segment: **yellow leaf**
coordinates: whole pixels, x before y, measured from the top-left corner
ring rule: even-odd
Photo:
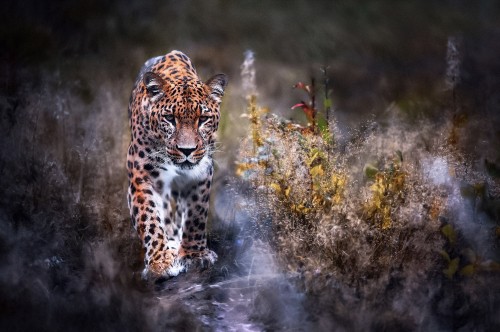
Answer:
[[[390,208],[389,206],[385,206],[383,210],[383,218],[381,228],[383,229],[387,229],[391,227],[392,221],[390,215]]]
[[[311,167],[310,173],[312,177],[314,177],[323,176],[324,172],[324,171],[321,164],[316,166],[312,168]]]
[[[302,204],[293,204],[292,207],[295,211],[301,213],[305,214],[309,212],[310,212],[311,209],[306,207]]]
[[[450,280],[454,276],[458,269],[459,263],[459,259],[458,257],[453,259],[449,262],[447,269],[444,269],[443,272]]]
[[[468,264],[460,270],[460,275],[462,275],[468,277],[472,276],[474,273],[475,272],[475,268],[473,264]]]
[[[282,192],[281,191],[281,186],[279,184],[275,183],[272,183],[268,186],[273,189],[278,193]]]
[[[285,196],[286,197],[288,198],[290,193],[291,187],[287,187],[284,192]]]
[[[237,162],[236,173],[238,176],[242,176],[243,175],[245,171],[256,168],[256,165],[252,163],[246,163],[242,162],[244,163],[238,163]]]
[[[307,163],[308,163],[308,166],[313,165],[311,164],[315,161],[319,154],[319,151],[316,150],[314,154],[313,152],[313,154],[309,159]]]
[[[259,107],[258,115],[261,116],[270,112],[270,109],[267,107],[261,107],[260,109]]]
[[[488,260],[489,261],[481,262],[480,266],[481,270],[492,271],[496,271],[496,272],[500,271],[500,263],[494,261]]]
[[[452,225],[450,224],[444,225],[441,229],[442,234],[445,235],[445,236],[452,245],[456,242],[456,238],[457,236],[455,231]]]
[[[339,193],[338,193],[334,195],[333,199],[333,203],[335,204],[339,204],[341,202],[342,198],[341,194]]]
[[[446,251],[442,250],[439,251],[439,252],[442,257],[446,259],[445,260],[449,263],[451,260],[448,253]]]

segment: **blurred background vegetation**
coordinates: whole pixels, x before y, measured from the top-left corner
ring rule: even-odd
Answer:
[[[256,220],[238,215],[235,201],[228,200],[228,186],[242,197],[243,204],[265,212],[256,233],[278,234],[291,241],[276,243],[283,270],[301,272],[295,285],[308,296],[298,302],[301,314],[293,317],[308,317],[305,328],[414,329],[419,325],[446,330],[499,327],[499,299],[492,290],[498,290],[498,271],[462,280],[457,270],[465,268],[464,259],[479,267],[481,250],[498,263],[498,177],[500,166],[500,4],[495,0],[465,1],[247,1],[209,0],[161,1],[29,0],[3,2],[0,6],[0,188],[0,313],[4,326],[58,330],[78,321],[80,328],[147,330],[206,327],[217,322],[212,311],[208,325],[187,303],[177,310],[154,301],[158,293],[142,287],[131,275],[140,269],[140,246],[130,224],[125,200],[126,176],[124,159],[128,142],[127,102],[136,74],[146,59],[178,48],[190,56],[202,79],[222,71],[230,77],[220,130],[221,151],[217,155],[216,196],[212,213],[214,245],[230,277],[246,275],[238,236]],[[368,224],[361,224],[337,242],[315,236],[329,234],[336,220],[359,220],[346,213],[362,207],[324,204],[301,224],[285,210],[272,210],[286,203],[287,176],[285,168],[278,188],[283,196],[246,196],[254,184],[235,178],[235,163],[252,150],[239,145],[249,133],[250,123],[241,117],[248,107],[240,76],[240,67],[246,50],[254,50],[258,107],[264,107],[281,119],[306,127],[307,117],[299,110],[289,108],[305,96],[292,85],[314,78],[321,95],[322,67],[326,67],[335,124],[329,126],[336,143],[308,143],[296,148],[295,133],[283,134],[284,127],[262,129],[283,137],[281,149],[302,149],[311,176],[348,174],[354,184],[341,198],[355,203],[360,188],[370,188],[377,181],[382,186],[404,174],[407,198],[392,215],[392,227],[386,234]],[[286,327],[288,297],[274,298],[268,289],[259,289],[243,320],[255,322],[255,329],[277,329]],[[404,227],[410,201],[425,206],[423,216],[438,223],[416,229]],[[374,256],[347,259],[338,251],[349,249],[349,237],[362,238],[349,254],[364,253],[378,247]],[[402,150],[403,165],[394,178],[389,166],[397,150]],[[410,258],[399,269],[391,265],[391,250]],[[282,321],[265,315],[266,304],[281,307]],[[303,249],[303,238],[292,237],[307,226],[314,228],[305,238],[312,246]],[[381,223],[389,217],[367,206],[369,217]],[[315,184],[325,196],[340,194],[320,181]],[[457,227],[452,219],[467,220],[476,226]],[[398,196],[394,194],[389,202],[383,198],[373,204],[390,206]],[[451,197],[460,197],[459,205],[439,203]],[[446,174],[450,164],[457,170],[451,181]],[[313,255],[310,260],[296,258],[300,251]],[[418,284],[420,264],[427,283]],[[281,227],[267,233],[269,220]],[[431,258],[419,263],[418,253]],[[421,177],[425,169],[432,185]],[[425,314],[418,314],[418,306],[426,306]],[[326,273],[316,272],[314,266],[322,266]],[[442,250],[435,257],[430,247]],[[318,152],[306,144],[319,144]],[[368,277],[356,269],[369,269]],[[364,192],[377,194],[376,186]],[[457,240],[464,248],[453,247]],[[458,256],[463,262],[455,267]],[[473,247],[472,253],[461,249]]]

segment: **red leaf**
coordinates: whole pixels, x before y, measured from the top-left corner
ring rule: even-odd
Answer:
[[[314,119],[316,114],[316,110],[312,108],[312,107],[308,105],[303,101],[301,101],[301,102],[291,107],[291,109],[294,109],[300,107],[305,114],[307,118],[308,122],[313,124],[315,123]]]
[[[304,108],[308,106],[303,102],[299,103],[298,103],[292,106],[291,109],[294,109],[299,107]]]
[[[310,86],[305,84],[301,82],[297,82],[299,83],[296,83],[293,87],[297,89],[301,89],[305,91],[309,94],[311,90],[310,91]]]

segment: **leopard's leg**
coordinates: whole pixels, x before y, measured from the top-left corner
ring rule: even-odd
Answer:
[[[173,250],[176,254],[176,258],[180,247],[182,231],[181,224],[176,216],[176,210],[178,210],[177,201],[171,191],[167,190],[167,191],[164,195],[163,202],[164,216],[163,220],[167,231],[167,242],[169,250]],[[184,270],[184,266],[176,259],[171,267],[167,273],[172,276],[176,275]]]
[[[212,264],[217,260],[217,255],[212,251],[207,248],[207,238],[206,233],[212,172],[212,168],[210,168],[209,177],[199,182],[194,183],[183,191],[180,199],[179,199],[182,216],[182,235],[181,246],[179,250],[179,257],[186,267],[197,261],[203,265],[208,264]]]
[[[164,203],[160,194],[153,184],[151,184],[147,175],[140,174],[132,175],[129,182],[128,198],[130,211],[133,225],[142,241],[145,252],[145,268],[143,272],[143,277],[156,277],[168,275],[176,275],[180,272],[175,263],[178,252],[177,248],[170,248],[171,244],[169,241],[173,234],[173,228],[169,225],[165,223],[165,211],[171,208],[168,206],[164,209]]]

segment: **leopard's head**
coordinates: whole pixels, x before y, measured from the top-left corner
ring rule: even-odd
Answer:
[[[228,80],[224,74],[217,74],[204,83],[195,75],[171,75],[149,71],[143,74],[143,82],[146,95],[143,101],[143,107],[147,108],[150,136],[153,135],[158,148],[163,149],[170,160],[183,169],[190,169],[199,163],[205,155],[210,155],[213,150],[214,135],[218,127],[220,115],[220,103]]]

